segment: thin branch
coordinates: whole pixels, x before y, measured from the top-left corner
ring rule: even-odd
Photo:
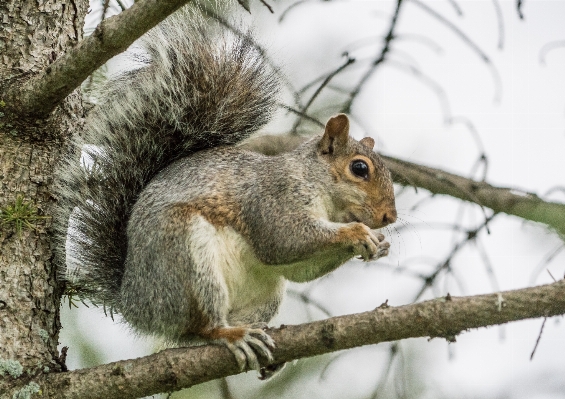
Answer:
[[[451,30],[479,56],[485,63],[492,73],[495,85],[495,101],[499,101],[501,96],[501,82],[499,74],[497,70],[488,56],[477,44],[458,27],[453,23],[423,2],[419,0],[411,0],[412,3],[418,6],[427,13],[435,18],[446,26]]]
[[[396,68],[402,72],[408,73],[435,93],[439,101],[442,112],[443,120],[445,124],[450,124],[453,119],[449,102],[445,91],[442,86],[415,66],[391,60],[386,64],[390,67]]]
[[[473,230],[467,231],[464,239],[454,245],[451,251],[445,259],[445,260],[439,263],[434,271],[428,275],[422,277],[425,282],[418,293],[414,298],[414,302],[420,299],[421,297],[429,287],[432,287],[435,281],[443,270],[450,270],[451,264],[453,259],[459,252],[462,249],[468,244],[476,240],[480,231],[487,226],[490,221],[494,218],[496,214],[494,214],[488,218],[479,226]]]
[[[504,24],[502,10],[500,5],[499,0],[492,0],[495,10],[497,19],[499,38],[498,47],[501,51],[502,50],[504,46]]]
[[[321,92],[329,83],[335,76],[341,72],[350,65],[355,62],[355,58],[350,57],[348,54],[345,54],[346,58],[346,62],[330,73],[326,77],[304,106],[300,109],[301,113],[305,115],[307,113],[308,109]],[[302,115],[299,115],[291,130],[294,134],[302,120]]]
[[[308,120],[312,122],[318,126],[323,128],[325,127],[324,123],[323,123],[317,119],[306,114],[305,114],[299,110],[296,109],[285,104],[280,103],[279,106],[284,109],[285,109],[290,112],[294,113],[301,116],[303,118]]]
[[[533,358],[537,349],[538,346],[541,339],[541,338],[547,318],[544,318],[544,319],[541,326],[539,334],[535,343],[534,347],[530,356],[530,361],[534,359]]]
[[[523,4],[523,0],[516,0],[516,7],[519,18],[523,20],[524,19],[524,15],[522,9]]]
[[[456,13],[459,17],[463,16],[463,12],[461,8],[458,3],[457,4],[455,0],[447,0],[454,9]]]
[[[120,8],[122,12],[124,11],[128,8],[122,0],[116,0],[116,1]]]
[[[552,250],[547,254],[544,257],[540,262],[534,269],[531,274],[530,279],[530,283],[533,284],[539,275],[555,257],[561,253],[565,248],[565,244],[561,242]]]
[[[124,51],[137,39],[169,15],[185,4],[189,0],[171,0],[167,1],[153,0],[139,0],[123,12],[104,21],[95,29],[94,33],[86,38],[75,47],[70,49],[63,55],[39,74],[29,80],[22,86],[13,88],[9,90],[6,97],[10,101],[6,101],[14,113],[40,118],[45,117],[93,72],[114,56]]]
[[[271,14],[274,14],[274,11],[272,7],[264,0],[260,0],[261,3],[269,10]]]
[[[355,347],[416,337],[435,337],[451,339],[464,331],[519,320],[565,314],[565,280],[553,284],[486,295],[440,298],[416,304],[394,307],[382,306],[370,312],[330,318],[326,320],[299,325],[283,326],[267,331],[278,344],[273,353],[275,362],[279,363]],[[137,398],[163,392],[170,392],[222,377],[239,373],[235,359],[227,348],[218,346],[201,346],[197,347],[170,349],[142,358],[120,361],[91,368],[62,373],[45,374],[35,380],[40,386],[44,397],[55,399]],[[17,387],[11,392],[7,392],[10,398]]]
[[[283,11],[280,16],[278,22],[281,23],[286,16],[289,11],[296,7],[309,1],[310,0],[300,0],[292,4]]]
[[[349,98],[342,108],[341,112],[347,113],[351,113],[351,109],[354,101],[359,94],[364,84],[372,77],[379,65],[385,61],[390,49],[391,42],[395,37],[395,32],[402,3],[403,0],[396,0],[396,5],[394,13],[391,19],[389,29],[384,38],[384,43],[380,52],[372,63],[370,67],[350,93]]]

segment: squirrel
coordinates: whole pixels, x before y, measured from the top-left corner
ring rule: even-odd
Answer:
[[[179,346],[197,341],[223,344],[232,351],[240,368],[261,369],[258,357],[273,361],[274,342],[263,328],[277,312],[285,291],[285,281],[307,282],[327,274],[357,255],[366,261],[388,255],[390,245],[376,229],[395,222],[396,214],[392,177],[379,156],[373,151],[374,139],[367,137],[358,142],[349,135],[349,118],[342,113],[329,119],[323,133],[292,147],[297,148],[269,156],[261,153],[260,146],[246,140],[268,122],[277,106],[278,78],[249,40],[212,27],[203,17],[184,7],[148,32],[141,39],[147,55],[135,57],[145,64],[110,81],[102,103],[95,106],[86,119],[84,133],[73,142],[57,173],[58,181],[55,193],[58,203],[54,219],[56,242],[54,261],[69,292],[119,314],[138,333],[160,337]]]

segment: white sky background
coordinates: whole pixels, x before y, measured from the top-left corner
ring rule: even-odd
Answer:
[[[524,21],[518,18],[514,1],[501,1],[504,30],[503,49],[498,48],[499,36],[495,8],[491,0],[457,1],[463,16],[446,0],[424,1],[468,35],[490,58],[500,78],[500,100],[495,102],[496,84],[490,69],[460,38],[420,8],[405,0],[396,34],[407,37],[393,42],[389,60],[414,66],[444,89],[452,117],[465,117],[474,124],[488,158],[487,181],[495,185],[516,187],[542,196],[552,187],[565,185],[565,47],[547,52],[545,65],[540,63],[540,51],[547,43],[565,39],[565,1],[524,0]],[[457,337],[457,343],[449,345],[443,340],[405,340],[400,347],[408,367],[422,383],[422,398],[565,398],[565,323],[559,318],[548,320],[533,362],[529,360],[542,320],[513,323],[506,326],[468,332]],[[352,133],[359,139],[367,132],[379,139],[380,149],[388,154],[468,176],[480,153],[471,132],[462,124],[445,125],[445,115],[437,95],[420,80],[394,66],[382,65],[354,104]],[[395,271],[398,265],[409,265],[410,269],[428,274],[462,236],[437,227],[437,222],[455,223],[460,202],[440,197],[425,203],[415,211],[410,208],[427,194],[421,189],[418,197],[409,189],[397,199],[400,216],[410,226],[397,233],[393,228],[385,232],[391,239],[392,253],[387,260],[368,265],[353,261],[314,285],[310,294],[337,315],[372,309],[387,299],[392,306],[410,303],[423,282]],[[271,1],[276,13],[273,17],[258,3],[252,3],[253,16],[261,16],[257,34],[297,88],[323,73],[334,70],[345,61],[340,56],[353,42],[386,33],[395,1],[359,1],[309,2],[291,11],[281,26],[276,21],[288,3]],[[502,214],[490,224],[491,235],[481,232],[480,243],[487,250],[500,291],[530,286],[532,271],[561,242],[541,227]],[[385,345],[351,351],[329,368],[329,380],[314,379],[291,387],[284,397],[301,398],[327,397],[346,398],[368,397],[385,366],[389,348]],[[64,312],[61,344],[70,345],[69,366],[78,367],[76,335],[83,335],[103,353],[102,362],[139,356],[149,351],[149,342],[133,338],[124,326],[113,322],[98,309]],[[462,288],[451,278],[440,279],[433,292],[427,291],[426,299],[446,294],[467,295],[495,292],[476,249],[471,245],[454,260],[453,266]],[[332,83],[339,87],[349,87],[366,59],[381,47],[379,43],[352,53],[358,61]],[[275,323],[304,323],[308,316],[296,299],[289,297]],[[336,112],[339,107],[329,94],[313,105],[322,119]],[[480,224],[484,218],[478,208],[467,206],[461,223],[468,228]],[[244,397],[242,384],[256,386],[254,373],[246,377],[230,378],[235,397]],[[557,279],[565,273],[565,252],[546,265]],[[423,35],[435,41],[434,47],[407,38],[412,34]],[[289,121],[271,124],[270,131],[283,131]],[[535,283],[547,283],[552,280],[544,269]],[[565,193],[554,193],[551,200],[565,202]],[[310,309],[314,318],[324,318],[318,310]],[[294,285],[292,289],[301,290],[312,286]],[[396,359],[392,369],[398,372],[400,361]],[[388,394],[396,398],[392,383]],[[474,177],[481,178],[482,169]]]

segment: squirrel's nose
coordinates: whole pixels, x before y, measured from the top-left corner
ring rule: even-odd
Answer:
[[[397,218],[397,213],[395,208],[387,210],[383,213],[381,221],[383,227],[387,225],[395,222]]]

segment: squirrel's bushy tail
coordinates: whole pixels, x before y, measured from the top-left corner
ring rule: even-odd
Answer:
[[[126,226],[132,207],[141,191],[156,173],[175,160],[206,148],[234,144],[244,139],[268,122],[276,106],[277,79],[264,60],[248,40],[229,34],[185,7],[146,34],[140,41],[147,54],[144,67],[123,74],[109,83],[103,101],[89,114],[83,136],[74,143],[74,149],[59,169],[56,193],[58,203],[55,219],[56,248],[55,263],[67,283],[67,293],[73,293],[75,289],[78,296],[119,311],[119,293],[127,247]],[[86,164],[80,164],[81,150]]]

